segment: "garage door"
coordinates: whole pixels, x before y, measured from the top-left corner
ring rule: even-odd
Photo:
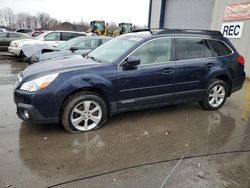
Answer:
[[[180,28],[199,29],[210,29],[214,4],[214,0],[166,0],[165,7],[164,27],[171,28]]]

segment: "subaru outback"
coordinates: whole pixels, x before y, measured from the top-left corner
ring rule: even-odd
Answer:
[[[17,108],[17,114],[22,120],[34,123],[61,123],[66,131],[73,133],[93,130],[102,126],[111,115],[125,111],[156,107],[182,102],[193,101],[199,102],[202,107],[207,110],[216,110],[222,107],[228,97],[234,92],[242,88],[245,79],[244,64],[244,59],[237,51],[227,38],[223,37],[219,31],[199,30],[161,29],[156,31],[148,30],[122,35],[111,40],[94,50],[84,57],[79,55],[38,63],[28,67],[18,75],[14,91],[14,98]]]

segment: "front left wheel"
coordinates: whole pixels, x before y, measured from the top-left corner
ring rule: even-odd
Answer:
[[[104,100],[98,95],[94,93],[86,92],[80,92],[68,97],[70,98],[66,101],[61,114],[61,120],[62,124],[66,131],[71,132],[69,133],[85,132],[97,129],[101,127],[106,121],[107,120],[108,112],[106,104]]]

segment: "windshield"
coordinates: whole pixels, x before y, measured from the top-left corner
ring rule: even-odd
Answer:
[[[103,29],[104,31],[105,23],[101,22],[100,22],[94,22],[93,29],[98,29],[102,31]]]
[[[121,28],[124,33],[128,33],[132,31],[132,25],[130,24],[123,24],[122,23]]]
[[[77,38],[79,37],[75,38],[74,38],[61,44],[56,47],[61,50],[63,49],[64,50],[68,50],[72,47],[83,41],[83,38]]]
[[[37,40],[38,40],[44,36],[44,35],[48,33],[44,33],[44,34],[39,35],[36,37],[34,38]]]
[[[96,60],[104,62],[114,62],[114,61],[119,59],[125,52],[135,45],[140,42],[143,38],[134,36],[126,36],[126,38],[123,34],[123,36],[117,37],[105,43],[94,50],[88,54],[88,56]]]

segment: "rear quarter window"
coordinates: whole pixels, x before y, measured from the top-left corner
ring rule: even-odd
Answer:
[[[223,56],[228,55],[232,53],[232,51],[224,42],[216,40],[207,40],[210,46],[214,56]]]

